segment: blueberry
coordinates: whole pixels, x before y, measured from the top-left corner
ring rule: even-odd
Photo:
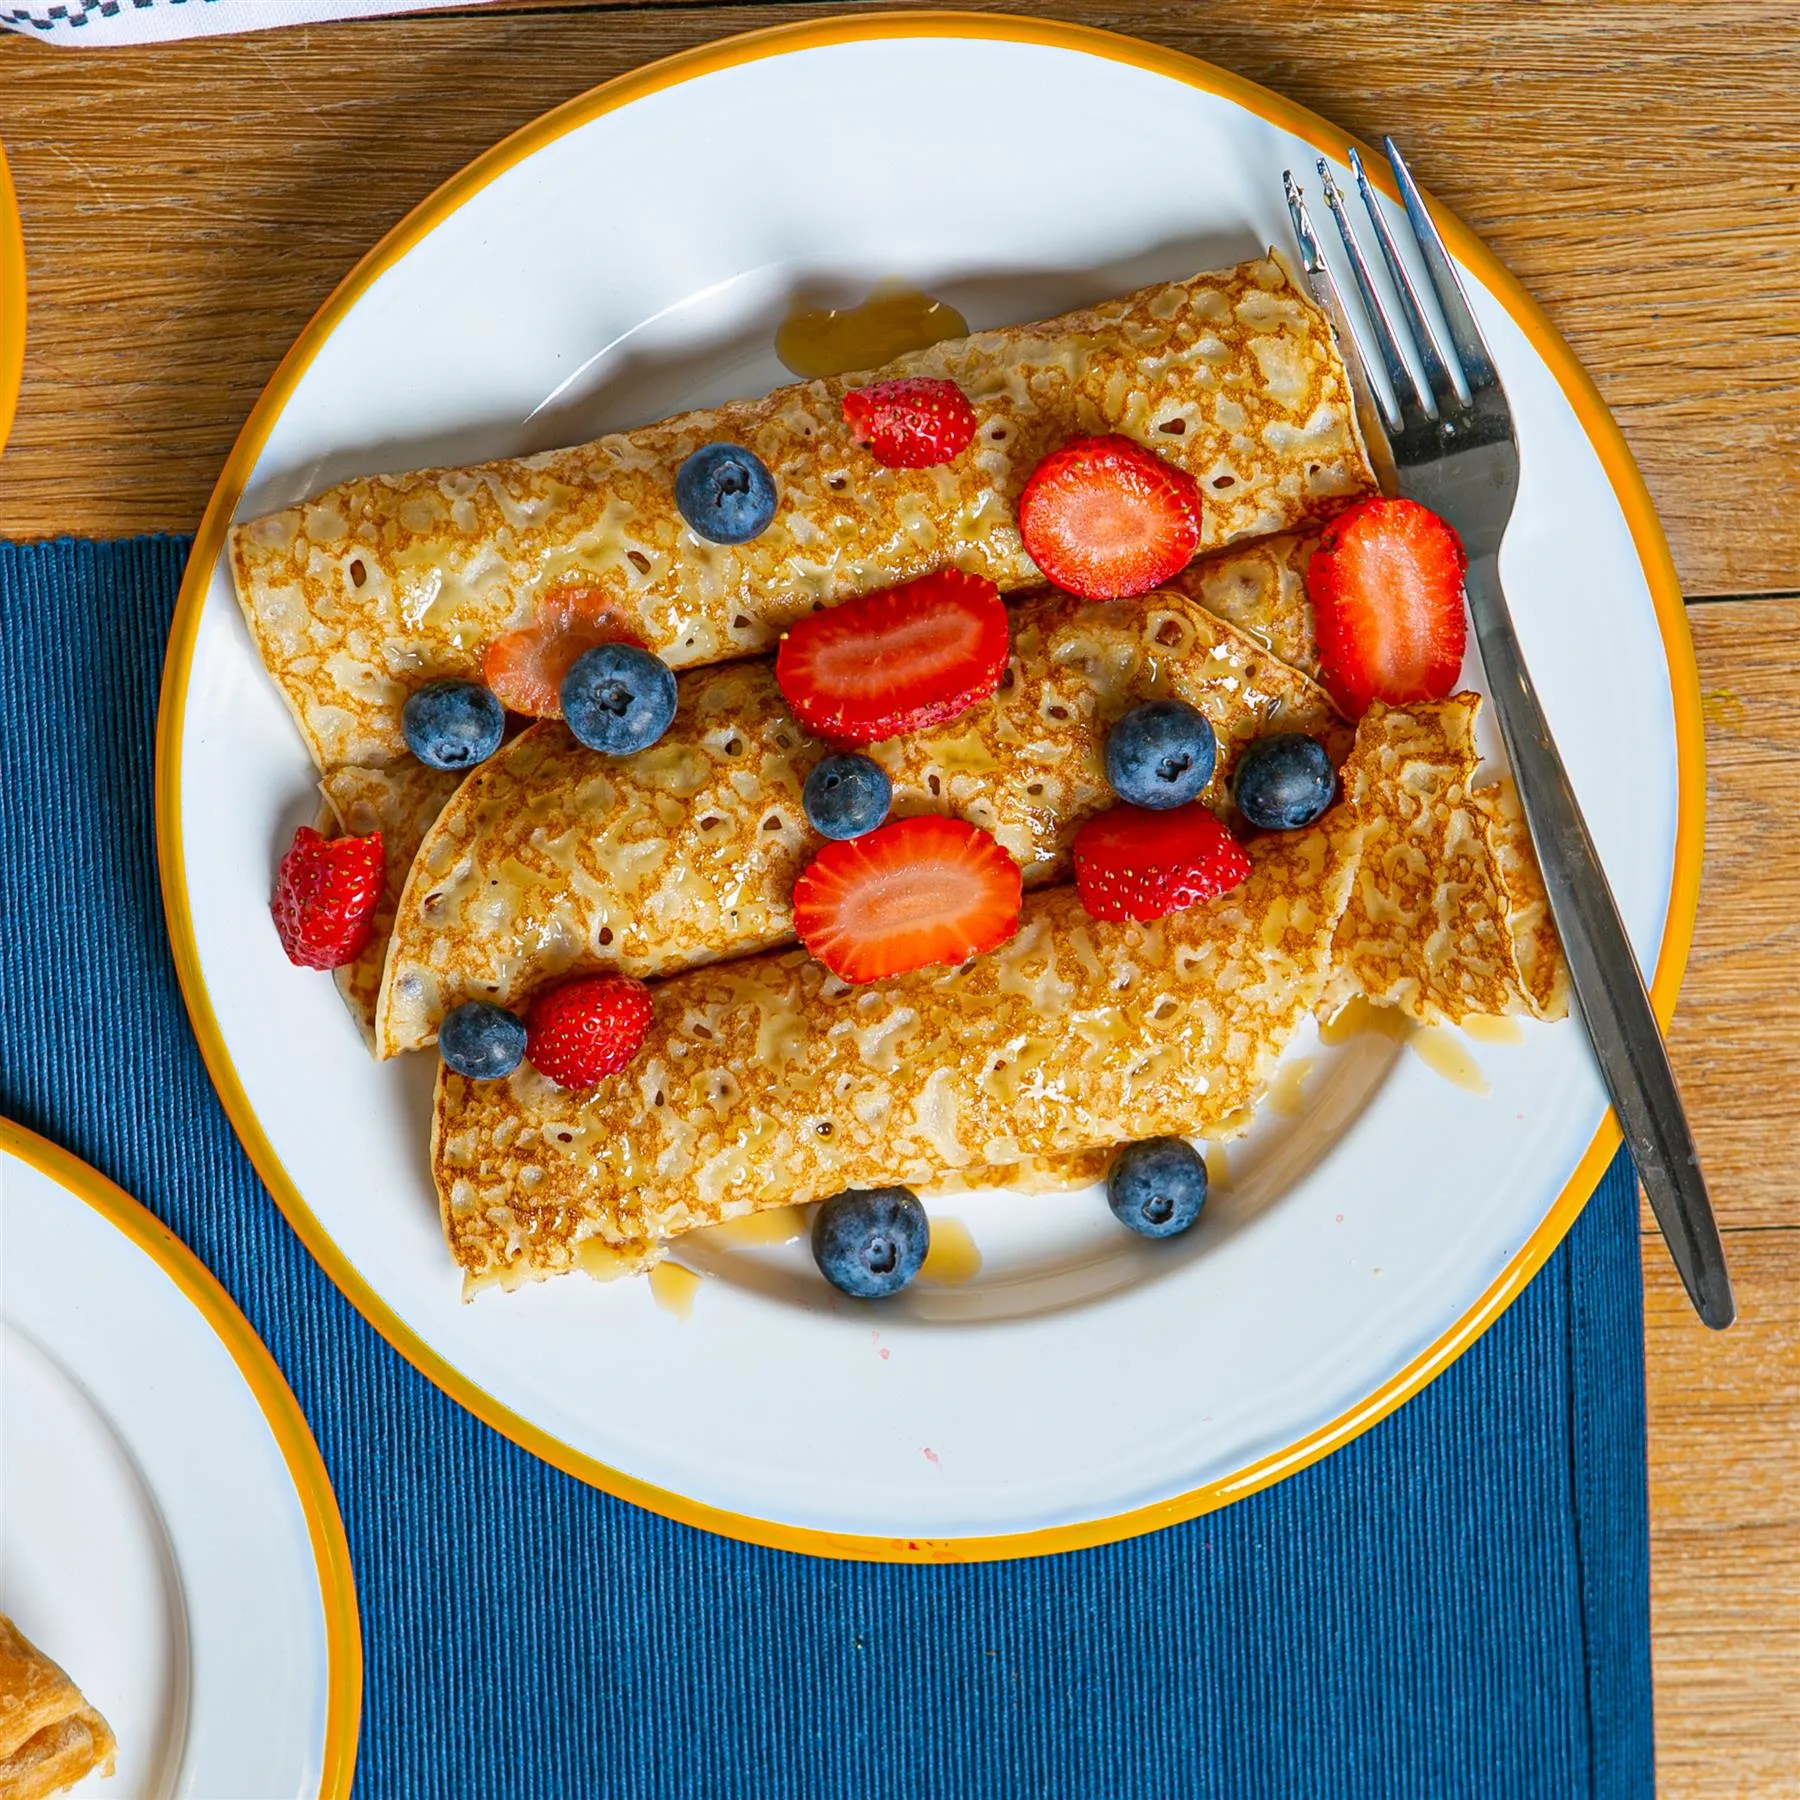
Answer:
[[[845,1293],[858,1298],[881,1298],[899,1291],[917,1275],[929,1247],[929,1220],[916,1195],[902,1186],[869,1190],[848,1190],[821,1203],[813,1222],[811,1241],[814,1258],[825,1279]]]
[[[838,753],[825,756],[810,772],[804,784],[803,799],[806,814],[814,829],[827,839],[844,840],[861,836],[881,824],[887,816],[892,798],[892,785],[886,773],[868,757],[851,753]]]
[[[674,718],[677,702],[676,681],[667,665],[647,651],[628,644],[608,643],[591,648],[576,659],[561,682],[560,697],[565,721],[576,739],[592,750],[623,756],[646,748],[664,736]]]
[[[1238,809],[1251,825],[1268,830],[1291,830],[1311,824],[1329,807],[1336,789],[1336,776],[1323,745],[1305,734],[1289,732],[1259,738],[1247,748],[1234,774],[1233,791]]]
[[[1184,1232],[1197,1220],[1206,1199],[1208,1178],[1204,1159],[1184,1139],[1160,1136],[1128,1145],[1117,1154],[1107,1178],[1107,1199],[1116,1217],[1131,1230],[1147,1238],[1165,1238]]]
[[[718,544],[742,544],[760,535],[772,521],[778,503],[775,485],[769,470],[753,452],[736,444],[715,442],[695,451],[682,464],[675,478],[675,500],[684,519],[698,535]]]
[[[1200,711],[1178,700],[1156,700],[1134,707],[1113,726],[1105,745],[1106,778],[1120,799],[1142,807],[1160,810],[1183,805],[1197,798],[1212,778],[1218,749],[1212,728]]]
[[[446,1015],[439,1027],[438,1045],[443,1063],[455,1073],[477,1081],[505,1077],[517,1067],[525,1054],[527,1031],[523,1019],[507,1009],[483,1001],[468,1001],[457,1006]]]
[[[471,768],[491,757],[502,741],[505,719],[503,704],[484,686],[465,680],[446,678],[429,682],[410,694],[402,709],[402,728],[406,743],[420,761],[435,769],[457,771]]]

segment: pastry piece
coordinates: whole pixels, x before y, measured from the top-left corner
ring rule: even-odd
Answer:
[[[1357,994],[1427,1024],[1456,1024],[1472,1016],[1518,1014],[1554,1020],[1567,1012],[1566,974],[1522,816],[1509,782],[1478,787],[1474,725],[1481,697],[1468,692],[1437,703],[1372,707],[1359,729],[1356,748],[1342,772],[1343,796],[1366,825],[1363,862],[1336,938],[1336,970],[1324,1004],[1328,1014]]]
[[[578,589],[677,668],[768,650],[784,626],[813,608],[951,566],[987,576],[1008,592],[1039,582],[1015,526],[1016,500],[1039,459],[1074,435],[1118,431],[1193,475],[1203,494],[1200,551],[1321,522],[1376,485],[1355,419],[1351,386],[1325,317],[1283,264],[1273,258],[1154,287],[1055,319],[940,342],[869,375],[813,381],[562,450],[465,469],[358,478],[232,532],[230,566],[251,634],[320,768],[392,762],[404,753],[399,711],[409,691],[435,676],[480,677],[485,646],[531,624],[541,600]],[[840,404],[850,386],[913,375],[951,379],[971,400],[981,423],[973,445],[950,463],[921,469],[885,468],[854,441]],[[724,439],[751,448],[773,474],[779,501],[769,528],[739,546],[707,542],[687,525],[675,504],[675,473],[694,449]]]
[[[583,1094],[559,1089],[527,1065],[505,1080],[477,1084],[440,1070],[432,1155],[444,1227],[468,1289],[496,1281],[508,1286],[584,1266],[649,1265],[673,1236],[771,1205],[810,1202],[851,1186],[930,1185],[944,1173],[1083,1151],[1167,1132],[1216,1135],[1240,1129],[1291,1033],[1319,1001],[1329,972],[1332,935],[1353,880],[1363,827],[1342,807],[1312,829],[1255,844],[1248,880],[1215,901],[1149,924],[1095,922],[1068,887],[1029,895],[1015,939],[969,964],[851,988],[797,949],[691,971],[658,984],[651,1032],[631,1069]]]
[[[9,1619],[0,1614],[0,1800],[43,1800],[62,1793],[93,1772],[112,1775],[116,1750],[114,1736],[101,1714],[87,1704],[78,1688],[58,1666],[26,1640]]]
[[[319,785],[325,804],[316,828],[326,835],[382,833],[385,864],[384,886],[369,943],[357,957],[332,972],[340,993],[371,1049],[375,1048],[375,1018],[392,926],[413,860],[423,839],[465,777],[462,773],[441,771],[410,759],[383,769],[347,767],[331,772]]]
[[[1319,538],[1315,532],[1278,534],[1234,547],[1230,554],[1199,559],[1171,583],[1272,652],[1282,661],[1317,681],[1319,673],[1319,656],[1311,606],[1306,589],[1306,570]]]
[[[444,1014],[467,998],[517,1005],[545,978],[612,968],[647,978],[789,942],[793,884],[821,844],[800,803],[805,776],[827,748],[804,733],[784,703],[768,663],[756,660],[683,675],[676,722],[657,746],[624,760],[585,751],[560,723],[540,722],[471,776],[423,841],[398,907],[376,1026],[378,1055],[429,1045]],[[1176,589],[1095,605],[1045,589],[1011,607],[1011,657],[1000,691],[946,724],[864,747],[892,779],[895,813],[948,812],[991,831],[1037,885],[1063,874],[1076,827],[1111,802],[1101,758],[1107,727],[1140,699],[1171,695],[1195,705],[1211,722],[1221,751],[1206,799],[1222,808],[1238,755],[1255,736],[1277,729],[1349,736],[1321,690]]]

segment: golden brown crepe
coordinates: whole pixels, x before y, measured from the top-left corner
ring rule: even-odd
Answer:
[[[60,1668],[26,1639],[8,1618],[0,1614],[0,1800],[43,1800],[61,1793],[95,1771],[111,1776],[117,1751],[114,1737],[104,1718],[85,1701],[79,1689]]]
[[[376,1026],[377,1053],[386,1057],[431,1043],[443,1014],[470,997],[515,1006],[547,977],[612,969],[649,977],[790,942],[792,886],[822,842],[806,821],[800,789],[825,746],[805,734],[782,701],[769,662],[758,660],[683,675],[676,721],[658,745],[627,759],[588,752],[558,723],[537,724],[469,778],[424,839],[397,909]],[[1081,821],[1112,803],[1101,760],[1106,729],[1134,703],[1155,696],[1181,697],[1212,723],[1220,753],[1208,801],[1225,806],[1230,774],[1247,743],[1272,729],[1349,736],[1321,690],[1177,590],[1095,605],[1046,589],[1011,608],[1012,653],[1000,693],[945,725],[868,747],[894,783],[896,813],[949,812],[990,830],[1038,885],[1066,872],[1068,848]]]
[[[465,777],[460,773],[439,771],[410,758],[382,769],[347,767],[330,772],[319,784],[326,811],[318,826],[324,836],[383,834],[384,884],[371,939],[359,956],[332,972],[340,993],[371,1049],[375,1047],[375,1017],[393,922],[408,875],[421,842]]]
[[[1426,1024],[1457,1023],[1472,1016],[1520,1014],[1551,1020],[1567,1013],[1566,974],[1526,829],[1509,782],[1478,789],[1474,723],[1482,700],[1469,692],[1440,703],[1372,708],[1358,734],[1358,750],[1342,772],[1345,798],[1367,826],[1362,864],[1339,930],[1337,968],[1324,1004],[1331,1011],[1357,993]]]
[[[408,692],[434,676],[478,677],[487,644],[530,623],[541,598],[574,582],[605,596],[617,617],[676,668],[766,651],[784,627],[809,610],[951,565],[988,576],[1009,592],[1041,581],[1018,538],[1014,508],[1025,481],[1043,455],[1074,435],[1115,430],[1148,445],[1198,479],[1204,498],[1201,550],[1319,523],[1376,485],[1355,421],[1351,386],[1325,317],[1277,259],[1160,285],[1055,319],[941,342],[868,375],[813,381],[556,452],[457,470],[359,478],[233,531],[230,561],[249,630],[320,768],[392,762],[404,753],[399,714]],[[851,439],[840,409],[847,388],[898,375],[950,377],[970,396],[981,421],[976,443],[950,464],[922,470],[885,469]],[[752,543],[711,545],[686,526],[674,504],[673,475],[692,450],[717,439],[748,445],[772,470],[781,499],[774,523]]]
[[[434,1167],[446,1235],[468,1285],[510,1285],[584,1266],[648,1265],[671,1236],[778,1203],[805,1203],[845,1188],[897,1182],[928,1186],[941,1172],[1067,1154],[1168,1132],[1225,1134],[1239,1128],[1293,1030],[1317,1004],[1329,972],[1332,935],[1355,873],[1362,827],[1341,807],[1315,828],[1254,844],[1249,879],[1215,901],[1149,924],[1096,922],[1068,887],[1028,895],[1016,937],[972,963],[853,988],[797,949],[691,971],[658,984],[651,1033],[630,1069],[584,1094],[561,1090],[527,1065],[505,1080],[478,1084],[441,1071],[434,1119]]]
[[[1150,925],[1093,921],[1066,887],[1028,895],[1015,939],[972,963],[855,988],[795,949],[689,971],[657,984],[651,1034],[630,1069],[584,1094],[563,1091],[526,1065],[506,1080],[479,1084],[439,1071],[432,1156],[444,1229],[469,1291],[495,1281],[506,1287],[576,1268],[608,1274],[652,1264],[672,1237],[771,1205],[803,1203],[852,1186],[1008,1181],[1023,1167],[1038,1188],[1094,1179],[1111,1146],[1162,1133],[1226,1138],[1244,1128],[1283,1048],[1305,1014],[1357,991],[1425,1018],[1546,1009],[1561,961],[1525,891],[1516,819],[1471,788],[1473,695],[1438,704],[1371,710],[1342,774],[1346,799],[1309,830],[1254,840],[1250,878],[1222,898]],[[1526,985],[1519,943],[1540,986]]]
[[[1305,584],[1306,571],[1318,542],[1317,532],[1282,533],[1232,547],[1231,553],[1197,560],[1173,584],[1272,652],[1286,664],[1317,681],[1321,669],[1312,611]]]

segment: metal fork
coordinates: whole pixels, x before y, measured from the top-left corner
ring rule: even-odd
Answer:
[[[1466,593],[1496,715],[1569,969],[1572,990],[1643,1187],[1694,1308],[1706,1326],[1723,1330],[1735,1317],[1735,1305],[1718,1230],[1668,1057],[1623,923],[1523,660],[1501,583],[1497,558],[1519,486],[1519,456],[1510,410],[1491,355],[1447,251],[1402,156],[1390,138],[1383,141],[1420,259],[1449,331],[1446,346],[1432,326],[1355,150],[1350,162],[1402,315],[1398,321],[1377,288],[1328,162],[1318,161],[1324,199],[1338,226],[1366,325],[1389,381],[1391,396],[1366,379],[1366,391],[1379,407],[1401,492],[1449,520],[1468,550]],[[1331,312],[1367,367],[1363,335],[1326,262],[1300,191],[1289,173],[1283,177],[1303,270],[1316,298]],[[1402,353],[1403,341],[1413,348],[1422,378]]]

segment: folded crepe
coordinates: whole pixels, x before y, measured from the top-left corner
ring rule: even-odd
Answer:
[[[61,1793],[95,1771],[111,1776],[117,1746],[105,1719],[85,1701],[79,1689],[55,1663],[34,1647],[4,1615],[0,1615],[0,1800],[42,1800]]]
[[[319,785],[325,808],[316,826],[324,836],[383,834],[384,884],[368,945],[356,958],[333,971],[338,990],[372,1050],[375,1046],[374,1024],[392,927],[414,858],[423,839],[465,777],[462,773],[440,771],[410,759],[382,768],[345,767],[328,773]]]
[[[792,886],[820,845],[800,802],[805,776],[828,748],[805,733],[786,707],[766,660],[684,674],[674,724],[657,746],[626,759],[584,750],[560,723],[538,723],[469,777],[424,837],[396,909],[374,1030],[378,1056],[429,1045],[444,1014],[471,997],[515,1006],[548,977],[610,969],[650,978],[792,941]],[[868,747],[893,781],[896,813],[948,812],[990,830],[1037,885],[1067,873],[1067,850],[1080,823],[1112,802],[1101,757],[1107,729],[1132,705],[1155,696],[1182,698],[1209,718],[1220,750],[1207,801],[1224,808],[1232,769],[1252,739],[1278,729],[1349,738],[1324,692],[1176,587],[1098,605],[1045,589],[1011,607],[1012,653],[1000,692],[947,724]],[[328,781],[369,789],[386,777],[351,772]],[[366,968],[356,965],[355,988],[366,993]]]
[[[1472,1016],[1518,1014],[1553,1020],[1567,1014],[1567,974],[1529,837],[1511,781],[1476,787],[1479,759],[1473,735],[1481,697],[1469,692],[1439,703],[1373,708],[1358,732],[1357,752],[1343,772],[1344,796],[1366,826],[1362,860],[1339,930],[1335,973],[1324,1000],[1329,1012],[1357,994],[1424,1024],[1457,1024]]]
[[[1550,1009],[1561,974],[1555,944],[1506,880],[1530,862],[1515,815],[1471,791],[1474,698],[1369,713],[1342,776],[1347,799],[1308,830],[1254,839],[1248,880],[1218,900],[1149,924],[1096,922],[1067,887],[1029,894],[1015,939],[965,966],[852,987],[796,949],[689,971],[657,984],[651,1034],[631,1068],[584,1094],[560,1089],[526,1065],[502,1082],[474,1083],[440,1069],[431,1152],[443,1226],[468,1292],[582,1268],[597,1275],[648,1267],[679,1234],[776,1204],[806,1203],[849,1187],[902,1183],[929,1190],[950,1179],[1009,1181],[1022,1168],[1036,1188],[1094,1179],[1116,1145],[1163,1133],[1226,1138],[1244,1129],[1283,1049],[1305,1016],[1360,989],[1424,1015],[1429,991],[1443,1014]],[[1437,887],[1429,858],[1454,844],[1454,929],[1408,931],[1402,912]],[[1497,942],[1514,931],[1533,947],[1512,959],[1513,984],[1461,977],[1462,958],[1500,965]],[[1369,843],[1377,844],[1374,882],[1359,882]]]
[[[1305,586],[1306,571],[1319,540],[1316,532],[1280,533],[1233,547],[1229,553],[1196,560],[1177,580],[1176,585],[1207,608],[1268,649],[1283,662],[1317,681],[1320,664],[1312,610]]]
[[[1359,729],[1356,751],[1341,773],[1345,802],[1364,829],[1356,880],[1334,934],[1331,972],[1317,1010],[1328,1021],[1359,997],[1414,1025],[1460,1025],[1475,1017],[1522,1016],[1554,1021],[1567,1014],[1567,974],[1529,835],[1510,778],[1478,787],[1474,727],[1481,697],[1467,692],[1440,703],[1373,708]],[[1111,1146],[1066,1157],[1038,1156],[1012,1167],[938,1180],[931,1189],[992,1185],[1027,1192],[1085,1186],[1106,1174]]]
[[[527,1065],[505,1080],[480,1084],[440,1071],[432,1154],[444,1228],[468,1289],[496,1280],[507,1286],[584,1266],[596,1274],[649,1265],[673,1236],[768,1206],[816,1201],[842,1189],[898,1183],[928,1187],[941,1171],[1004,1165],[1167,1133],[1224,1134],[1239,1128],[1294,1029],[1317,1003],[1329,974],[1332,937],[1354,877],[1362,827],[1341,807],[1315,828],[1253,844],[1249,878],[1220,899],[1149,924],[1094,921],[1069,887],[1028,895],[1014,939],[968,964],[852,987],[798,949],[690,971],[658,984],[650,1033],[631,1068],[583,1094],[560,1089]]]
[[[405,754],[399,712],[409,692],[434,676],[479,677],[486,645],[529,624],[546,596],[577,587],[676,668],[764,651],[806,611],[951,565],[987,576],[1008,592],[1040,582],[1015,528],[1016,500],[1038,460],[1073,435],[1112,431],[1133,437],[1197,478],[1204,496],[1201,550],[1318,523],[1377,484],[1356,425],[1351,385],[1324,314],[1274,257],[1154,287],[1061,317],[941,342],[870,374],[811,381],[563,450],[464,469],[354,478],[304,503],[234,528],[230,556],[239,601],[257,646],[320,768],[392,762]],[[950,464],[926,469],[885,469],[853,441],[840,409],[847,388],[906,375],[951,378],[969,395],[981,422],[975,443]],[[690,452],[716,439],[747,445],[771,468],[780,498],[774,522],[749,544],[722,547],[697,537],[675,508],[674,474]]]

